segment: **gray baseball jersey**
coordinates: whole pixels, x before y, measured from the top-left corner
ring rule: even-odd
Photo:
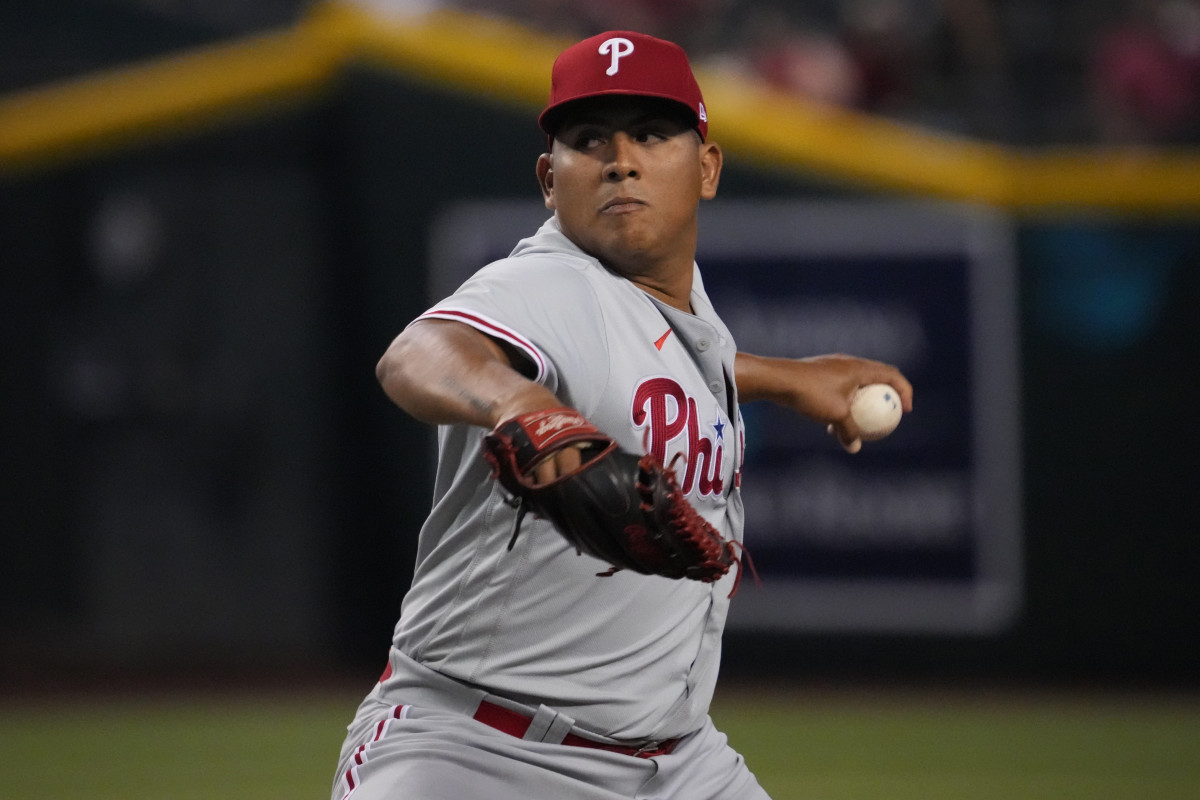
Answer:
[[[600,578],[610,565],[577,552],[545,521],[527,515],[513,549],[508,548],[516,515],[481,454],[483,428],[457,425],[439,427],[439,456],[433,509],[421,531],[413,585],[406,596],[384,676],[360,706],[342,748],[332,800],[384,800],[401,791],[407,796],[524,800],[540,797],[768,800],[754,777],[707,716],[717,675],[722,633],[735,574],[711,584],[621,572]],[[733,376],[735,345],[704,292],[698,269],[694,276],[690,315],[664,305],[572,245],[552,217],[534,236],[519,243],[509,257],[486,267],[420,318],[457,320],[514,346],[528,361],[529,373],[632,452],[652,452],[674,467],[686,498],[724,537],[741,542],[743,516],[739,485],[744,442]],[[645,758],[562,744],[578,735],[593,741],[646,744]],[[520,713],[520,728],[505,732],[479,715],[487,708],[490,714]],[[658,751],[664,739],[678,742]]]
[[[582,728],[617,739],[663,739],[698,730],[707,713],[717,675],[721,640],[734,574],[712,584],[619,572],[611,577],[597,577],[609,565],[578,553],[544,520],[526,517],[513,551],[508,551],[515,513],[481,455],[481,427],[441,426],[433,511],[421,531],[414,580],[395,631],[394,647],[436,671],[521,702],[547,705],[571,715]],[[577,248],[551,218],[534,236],[521,241],[509,257],[488,266],[419,318],[457,320],[514,346],[527,357],[535,378],[632,452],[653,452],[675,469],[688,501],[727,538],[741,541],[743,514],[739,486],[744,439],[733,377],[735,344],[708,299],[696,269],[689,315],[661,303]]]

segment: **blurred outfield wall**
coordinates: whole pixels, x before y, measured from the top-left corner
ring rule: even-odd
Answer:
[[[373,364],[395,333],[426,306],[429,226],[445,207],[466,199],[536,198],[533,163],[543,144],[533,122],[556,41],[455,18],[391,29],[328,8],[294,29],[0,99],[0,325],[3,331],[3,558],[0,562],[0,662],[17,673],[82,659],[120,668],[306,663],[318,667],[374,668],[398,609],[430,488],[430,433],[391,408],[374,383]],[[715,85],[709,105],[738,111],[713,120],[713,137],[729,149],[721,196],[746,199],[931,197],[981,203],[1011,215],[1017,235],[1021,370],[1024,598],[1013,626],[989,636],[875,634],[731,635],[725,663],[731,673],[1164,681],[1192,683],[1199,672],[1191,644],[1200,632],[1193,455],[1200,438],[1191,408],[1189,368],[1200,352],[1200,157],[1195,153],[1020,152],[898,128],[885,122],[780,103],[734,86]],[[468,40],[470,48],[446,55],[448,39]]]

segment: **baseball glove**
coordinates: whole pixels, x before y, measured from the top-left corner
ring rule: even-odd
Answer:
[[[613,566],[605,575],[624,569],[676,579],[685,578],[706,582],[716,581],[740,561],[731,542],[725,539],[689,505],[678,486],[674,473],[651,455],[637,456],[619,449],[614,440],[601,432],[576,410],[560,407],[527,413],[503,422],[484,438],[484,455],[493,467],[493,475],[512,496],[518,513],[509,547],[514,545],[524,513],[530,511],[549,520],[578,551],[600,558]],[[538,464],[565,447],[579,447],[583,464],[578,469],[539,486],[530,477]]]

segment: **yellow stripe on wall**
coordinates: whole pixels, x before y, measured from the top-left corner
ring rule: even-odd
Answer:
[[[193,51],[14,94],[0,100],[0,169],[37,166],[48,161],[86,154],[99,148],[138,139],[163,128],[170,130],[230,113],[252,113],[273,99],[308,96],[333,74],[344,60],[345,52],[338,42],[302,25],[293,29]]]
[[[1200,150],[1188,149],[1093,148],[1089,149],[1047,148],[1035,151],[1014,153],[1014,187],[1009,205],[1016,210],[1028,209],[1041,212],[1081,207],[1125,213],[1152,213],[1157,215],[1194,214],[1200,211]]]
[[[543,107],[549,91],[551,67],[558,52],[570,44],[570,40],[557,39],[505,20],[444,10],[410,21],[381,19],[350,5],[330,2],[314,11],[311,21],[337,33],[337,38],[355,42],[356,57],[380,65],[399,70],[426,81],[516,104],[535,110]]]
[[[279,99],[299,100],[317,94],[351,59],[376,64],[434,85],[521,106],[536,114],[548,92],[550,67],[556,54],[568,43],[502,20],[445,10],[409,20],[380,18],[343,2],[316,6],[306,19],[287,30],[194,51],[0,98],[0,172],[38,166],[237,115],[257,113]],[[1200,211],[1200,149],[1014,148],[949,135],[847,110],[809,103],[697,69],[711,114],[710,135],[731,153],[773,169],[826,177],[858,187],[984,203],[1023,213],[1106,211],[1126,214],[1193,215]]]
[[[725,147],[765,165],[785,165],[802,172],[813,173],[867,187],[959,198],[1002,205],[1008,203],[1011,185],[1009,152],[1001,146],[940,134],[837,107],[808,103],[771,91],[701,74],[710,113],[710,135]]]

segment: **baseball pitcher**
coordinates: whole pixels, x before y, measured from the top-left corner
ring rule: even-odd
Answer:
[[[708,137],[708,112],[683,50],[671,43],[633,32],[615,30],[565,49],[554,64],[549,104],[538,120],[549,142],[535,169],[550,217],[504,259],[488,265],[406,327],[385,352],[376,370],[384,391],[404,412],[438,427],[438,459],[432,508],[421,529],[414,578],[403,604],[386,667],[349,727],[333,786],[333,800],[429,799],[478,800],[747,800],[766,797],[750,770],[709,719],[727,610],[747,566],[740,485],[746,444],[739,403],[765,399],[785,405],[831,429],[848,450],[860,439],[848,402],[862,384],[891,383],[910,411],[913,390],[891,366],[845,356],[781,359],[742,354],[708,298],[695,260],[698,204],[717,193],[723,153]]]

